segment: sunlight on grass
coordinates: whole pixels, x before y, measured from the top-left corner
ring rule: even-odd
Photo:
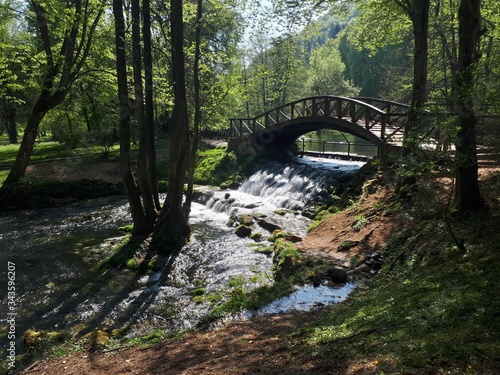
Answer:
[[[494,311],[500,311],[500,301],[496,298],[484,298],[500,288],[500,254],[487,244],[500,241],[497,230],[499,220],[470,218],[455,224],[458,236],[469,239],[467,255],[458,251],[448,235],[436,219],[418,228],[411,229],[394,239],[385,249],[386,265],[373,282],[369,290],[357,290],[345,304],[335,306],[316,327],[312,328],[305,340],[316,355],[365,358],[375,351],[379,360],[390,368],[379,367],[384,371],[391,371],[395,368],[440,366],[452,360],[464,367],[474,361],[494,361],[500,357],[500,350],[496,344],[500,325]],[[478,232],[474,237],[471,232]],[[394,258],[397,262],[392,264]]]

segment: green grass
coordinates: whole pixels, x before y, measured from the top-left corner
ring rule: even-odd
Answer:
[[[457,236],[466,239],[466,253],[461,252],[455,245],[441,218],[419,223],[394,238],[384,251],[386,260],[384,268],[374,281],[369,290],[359,289],[346,303],[333,307],[314,328],[310,329],[303,339],[313,354],[335,358],[371,358],[376,361],[380,373],[404,373],[405,369],[416,368],[429,369],[450,368],[450,364],[461,370],[455,373],[465,374],[467,369],[494,367],[500,360],[500,315],[500,298],[497,292],[500,288],[500,254],[498,250],[500,219],[485,213],[452,223]]]
[[[229,185],[229,184],[237,182],[242,178],[241,175],[251,162],[252,158],[238,156],[233,152],[227,152],[225,148],[216,148],[214,149],[202,150],[198,152],[198,156],[194,179],[195,183],[203,185],[212,185],[217,186],[223,184]]]
[[[30,163],[34,163],[57,159],[59,163],[66,163],[65,158],[81,157],[81,162],[90,166],[95,163],[114,162],[119,162],[119,146],[115,145],[110,148],[110,153],[105,157],[103,157],[103,148],[95,145],[90,145],[86,147],[72,148],[62,143],[50,141],[48,136],[37,140],[32,155],[30,159]],[[0,186],[5,180],[16,157],[19,149],[19,144],[15,145],[8,144],[7,140],[0,137]],[[168,156],[169,142],[167,138],[162,138],[157,143],[156,147],[158,155],[157,166],[159,184],[163,191],[165,191],[168,175]],[[131,146],[131,154],[132,160],[136,160],[138,156],[138,145],[136,144]]]

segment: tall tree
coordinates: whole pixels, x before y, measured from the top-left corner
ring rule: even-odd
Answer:
[[[153,124],[147,122],[144,100],[142,65],[141,23],[140,10],[140,0],[131,0],[132,18],[132,57],[135,103],[135,114],[137,118],[139,134],[139,144],[138,167],[137,175],[139,187],[141,191],[142,200],[146,216],[146,224],[152,229],[157,216],[154,196],[153,195],[152,181],[149,175],[150,171],[149,167],[151,154],[150,149],[154,149],[154,136],[152,139],[149,134],[153,131]],[[154,152],[152,158],[155,160],[156,156]]]
[[[124,185],[130,208],[133,224],[133,236],[139,236],[149,228],[143,229],[146,222],[146,216],[142,204],[140,191],[136,183],[131,166],[130,144],[131,132],[131,112],[127,81],[127,62],[125,36],[126,27],[123,12],[123,0],[113,0],[113,11],[115,23],[116,64],[118,83],[118,91],[120,122],[120,166],[122,181]]]
[[[36,0],[31,0],[30,4],[35,14],[38,33],[43,49],[45,59],[43,70],[43,86],[28,119],[21,144],[13,166],[4,184],[15,184],[23,177],[32,154],[39,125],[47,113],[62,102],[83,68],[91,46],[93,36],[104,10],[105,3],[100,2],[93,2],[78,0],[63,2],[63,8],[52,7],[53,12],[57,10],[65,15],[62,32],[56,36],[58,30],[53,21],[57,19],[56,15],[47,13],[46,6],[50,4]],[[54,28],[50,29],[51,24]]]
[[[455,111],[457,119],[458,132],[456,146],[456,159],[457,163],[454,208],[458,213],[479,210],[482,206],[478,180],[478,170],[475,129],[477,121],[474,109],[474,100],[475,68],[479,57],[478,50],[481,34],[481,0],[461,0],[458,12],[459,33],[459,50],[456,79],[456,88]]]
[[[190,152],[188,168],[188,175],[187,177],[188,183],[186,195],[186,200],[184,207],[189,215],[191,208],[194,184],[194,177],[196,157],[200,140],[201,109],[200,76],[201,42],[201,29],[202,7],[202,0],[197,0],[197,10],[195,34],[195,51],[193,71],[194,97],[194,121],[193,132],[194,134]]]
[[[168,254],[186,241],[190,234],[190,230],[188,213],[183,206],[183,191],[189,157],[190,142],[185,79],[184,34],[182,0],[171,0],[170,18],[171,46],[174,99],[174,106],[171,125],[169,130],[171,142],[170,149],[170,166],[167,195],[153,234],[152,245],[159,253]]]
[[[150,0],[143,0],[143,24],[144,56],[145,86],[145,118],[148,129],[147,135],[148,139],[148,168],[149,166],[148,175],[152,192],[155,206],[158,211],[161,208],[158,194],[158,185],[155,141],[156,139],[155,133],[154,110],[153,74],[152,43],[151,20],[151,11]]]
[[[413,77],[411,101],[404,130],[403,147],[402,153],[404,158],[411,158],[414,154],[418,145],[417,134],[424,112],[424,106],[427,99],[428,56],[428,40],[430,0],[393,0],[409,17],[412,23],[414,42],[413,67]],[[403,175],[398,178],[397,190],[403,192],[402,186],[414,184],[417,178],[412,174],[408,175],[406,170]]]

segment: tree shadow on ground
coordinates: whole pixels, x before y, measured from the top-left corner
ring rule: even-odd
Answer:
[[[105,266],[99,267],[95,272],[94,277],[83,286],[73,286],[63,292],[49,304],[43,306],[32,314],[33,318],[32,327],[37,330],[52,330],[56,328],[70,332],[77,339],[82,337],[98,329],[102,329],[109,333],[116,329],[124,332],[145,313],[155,300],[160,289],[154,286],[162,284],[169,275],[171,267],[180,251],[179,249],[156,261],[156,266],[161,274],[160,278],[155,278],[154,282],[146,281],[144,286],[139,286],[139,280],[145,276],[147,270],[141,268],[137,271],[116,268],[120,261],[133,255],[141,246],[136,243],[128,243],[122,247],[106,261]],[[133,295],[133,291],[140,291],[138,295]],[[150,259],[150,255],[146,255],[146,259]]]

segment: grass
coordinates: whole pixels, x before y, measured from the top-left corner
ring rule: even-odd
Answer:
[[[500,363],[500,315],[500,298],[496,292],[500,289],[500,254],[498,250],[500,218],[487,213],[482,213],[453,221],[455,235],[466,240],[465,245],[467,252],[462,252],[457,248],[443,220],[439,218],[418,222],[407,231],[397,234],[384,250],[385,265],[368,290],[359,288],[347,302],[330,309],[318,324],[303,335],[303,342],[315,355],[329,357],[333,360],[344,358],[372,358],[377,364],[377,371],[393,374],[404,373],[410,369],[435,370],[441,368],[456,374],[479,373]]]
[[[194,180],[197,184],[218,186],[223,184],[227,186],[240,180],[245,169],[250,163],[252,159],[248,157],[237,156],[234,152],[227,152],[225,148],[214,148],[216,149],[200,150],[198,154],[197,166],[195,171]]]
[[[110,154],[103,158],[103,150],[102,146],[92,145],[85,147],[72,148],[63,143],[50,141],[50,135],[37,139],[30,159],[30,163],[34,163],[46,161],[54,159],[62,159],[74,157],[81,157],[85,163],[98,163],[114,161],[115,162],[119,161],[119,146],[115,145],[110,148]],[[0,185],[5,180],[16,157],[19,149],[19,144],[15,145],[8,144],[4,134],[0,139]],[[158,159],[158,178],[160,183],[165,183],[168,172],[168,157],[163,157]],[[169,147],[169,143],[168,139],[163,138],[157,141],[156,147],[158,154],[165,154]],[[136,144],[131,147],[131,156],[133,160],[138,158],[138,145]],[[62,160],[59,162],[63,163],[66,161]]]

